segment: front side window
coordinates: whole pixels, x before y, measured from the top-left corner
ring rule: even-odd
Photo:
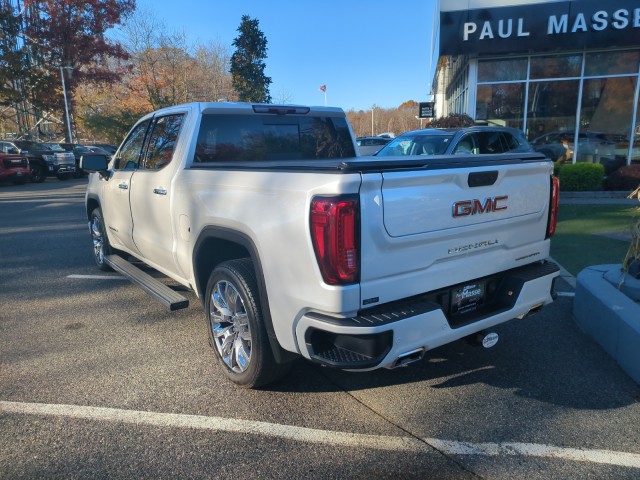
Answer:
[[[355,150],[346,119],[337,117],[314,117],[287,115],[283,116],[251,115],[205,115],[202,119],[193,162],[264,161],[327,159],[355,157]]]
[[[149,170],[158,170],[163,168],[171,162],[182,123],[183,117],[182,113],[177,115],[170,115],[161,117],[157,119],[153,127],[142,168]]]
[[[453,154],[458,155],[468,155],[481,153],[479,151],[477,135],[475,134],[468,134],[461,138],[453,150]]]
[[[120,149],[118,156],[114,165],[115,170],[132,170],[136,168],[142,151],[147,130],[151,120],[147,120],[137,125],[127,138]]]

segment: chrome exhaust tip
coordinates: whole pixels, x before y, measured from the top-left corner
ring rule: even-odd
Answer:
[[[403,367],[420,360],[424,357],[425,352],[425,348],[420,348],[404,353],[398,356],[392,367],[393,368]]]

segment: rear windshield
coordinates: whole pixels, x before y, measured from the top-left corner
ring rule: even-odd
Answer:
[[[349,128],[345,118],[335,117],[319,117],[287,115],[283,116],[267,115],[219,115],[205,114],[202,119],[193,162],[250,161],[295,160],[348,158],[355,156],[354,146]]]

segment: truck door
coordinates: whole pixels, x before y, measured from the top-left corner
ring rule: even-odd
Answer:
[[[131,199],[131,213],[133,220],[133,236],[136,246],[145,259],[174,271],[175,261],[173,253],[174,236],[170,205],[172,181],[177,167],[174,155],[179,133],[183,121],[184,113],[160,116],[155,118],[149,135],[145,152],[139,166],[132,178]]]
[[[115,247],[123,247],[137,253],[137,249],[133,241],[133,225],[130,206],[130,200],[131,178],[137,167],[151,120],[145,120],[134,127],[116,154],[110,178],[103,182],[104,198],[109,200],[102,203],[101,207],[103,211],[105,224],[111,245]]]

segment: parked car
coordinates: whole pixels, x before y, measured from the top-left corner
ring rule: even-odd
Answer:
[[[69,143],[61,143],[59,144],[65,151],[70,152],[74,155],[76,168],[75,176],[80,177],[84,175],[84,173],[79,166],[81,157],[86,154],[93,153],[88,147],[79,144]]]
[[[31,177],[31,181],[37,183],[44,182],[47,176],[55,176],[61,180],[71,178],[76,172],[75,160],[72,152],[67,152],[59,145],[55,143],[42,143],[31,141],[14,141],[15,145],[20,149],[20,153],[28,157],[32,172]]]
[[[116,152],[118,148],[118,146],[104,143],[92,143],[91,147],[97,147],[107,151],[110,155],[114,155]]]
[[[532,148],[522,132],[514,128],[504,127],[474,126],[475,127],[440,129],[424,129],[407,132],[393,139],[374,155],[379,157],[386,156],[431,155],[463,155],[532,152]]]
[[[586,161],[605,164],[614,160],[617,154],[617,145],[626,143],[628,151],[628,139],[625,135],[595,131],[581,130],[578,135],[578,144],[577,153],[579,157],[577,161]],[[569,163],[573,161],[576,151],[574,130],[550,132],[533,139],[531,143],[535,151],[542,153],[556,163]],[[623,156],[626,157],[626,151]]]
[[[87,145],[86,148],[90,150],[93,154],[94,153],[105,155],[109,157],[112,157],[115,152],[115,150],[112,152],[101,147],[92,145]]]
[[[31,170],[29,166],[29,162],[26,156],[20,154],[17,146],[10,142],[0,142],[0,181],[10,181],[16,184],[24,183],[31,177]]]
[[[369,137],[358,137],[356,141],[360,155],[372,155],[379,151],[380,149],[391,141],[391,137],[374,136]]]

